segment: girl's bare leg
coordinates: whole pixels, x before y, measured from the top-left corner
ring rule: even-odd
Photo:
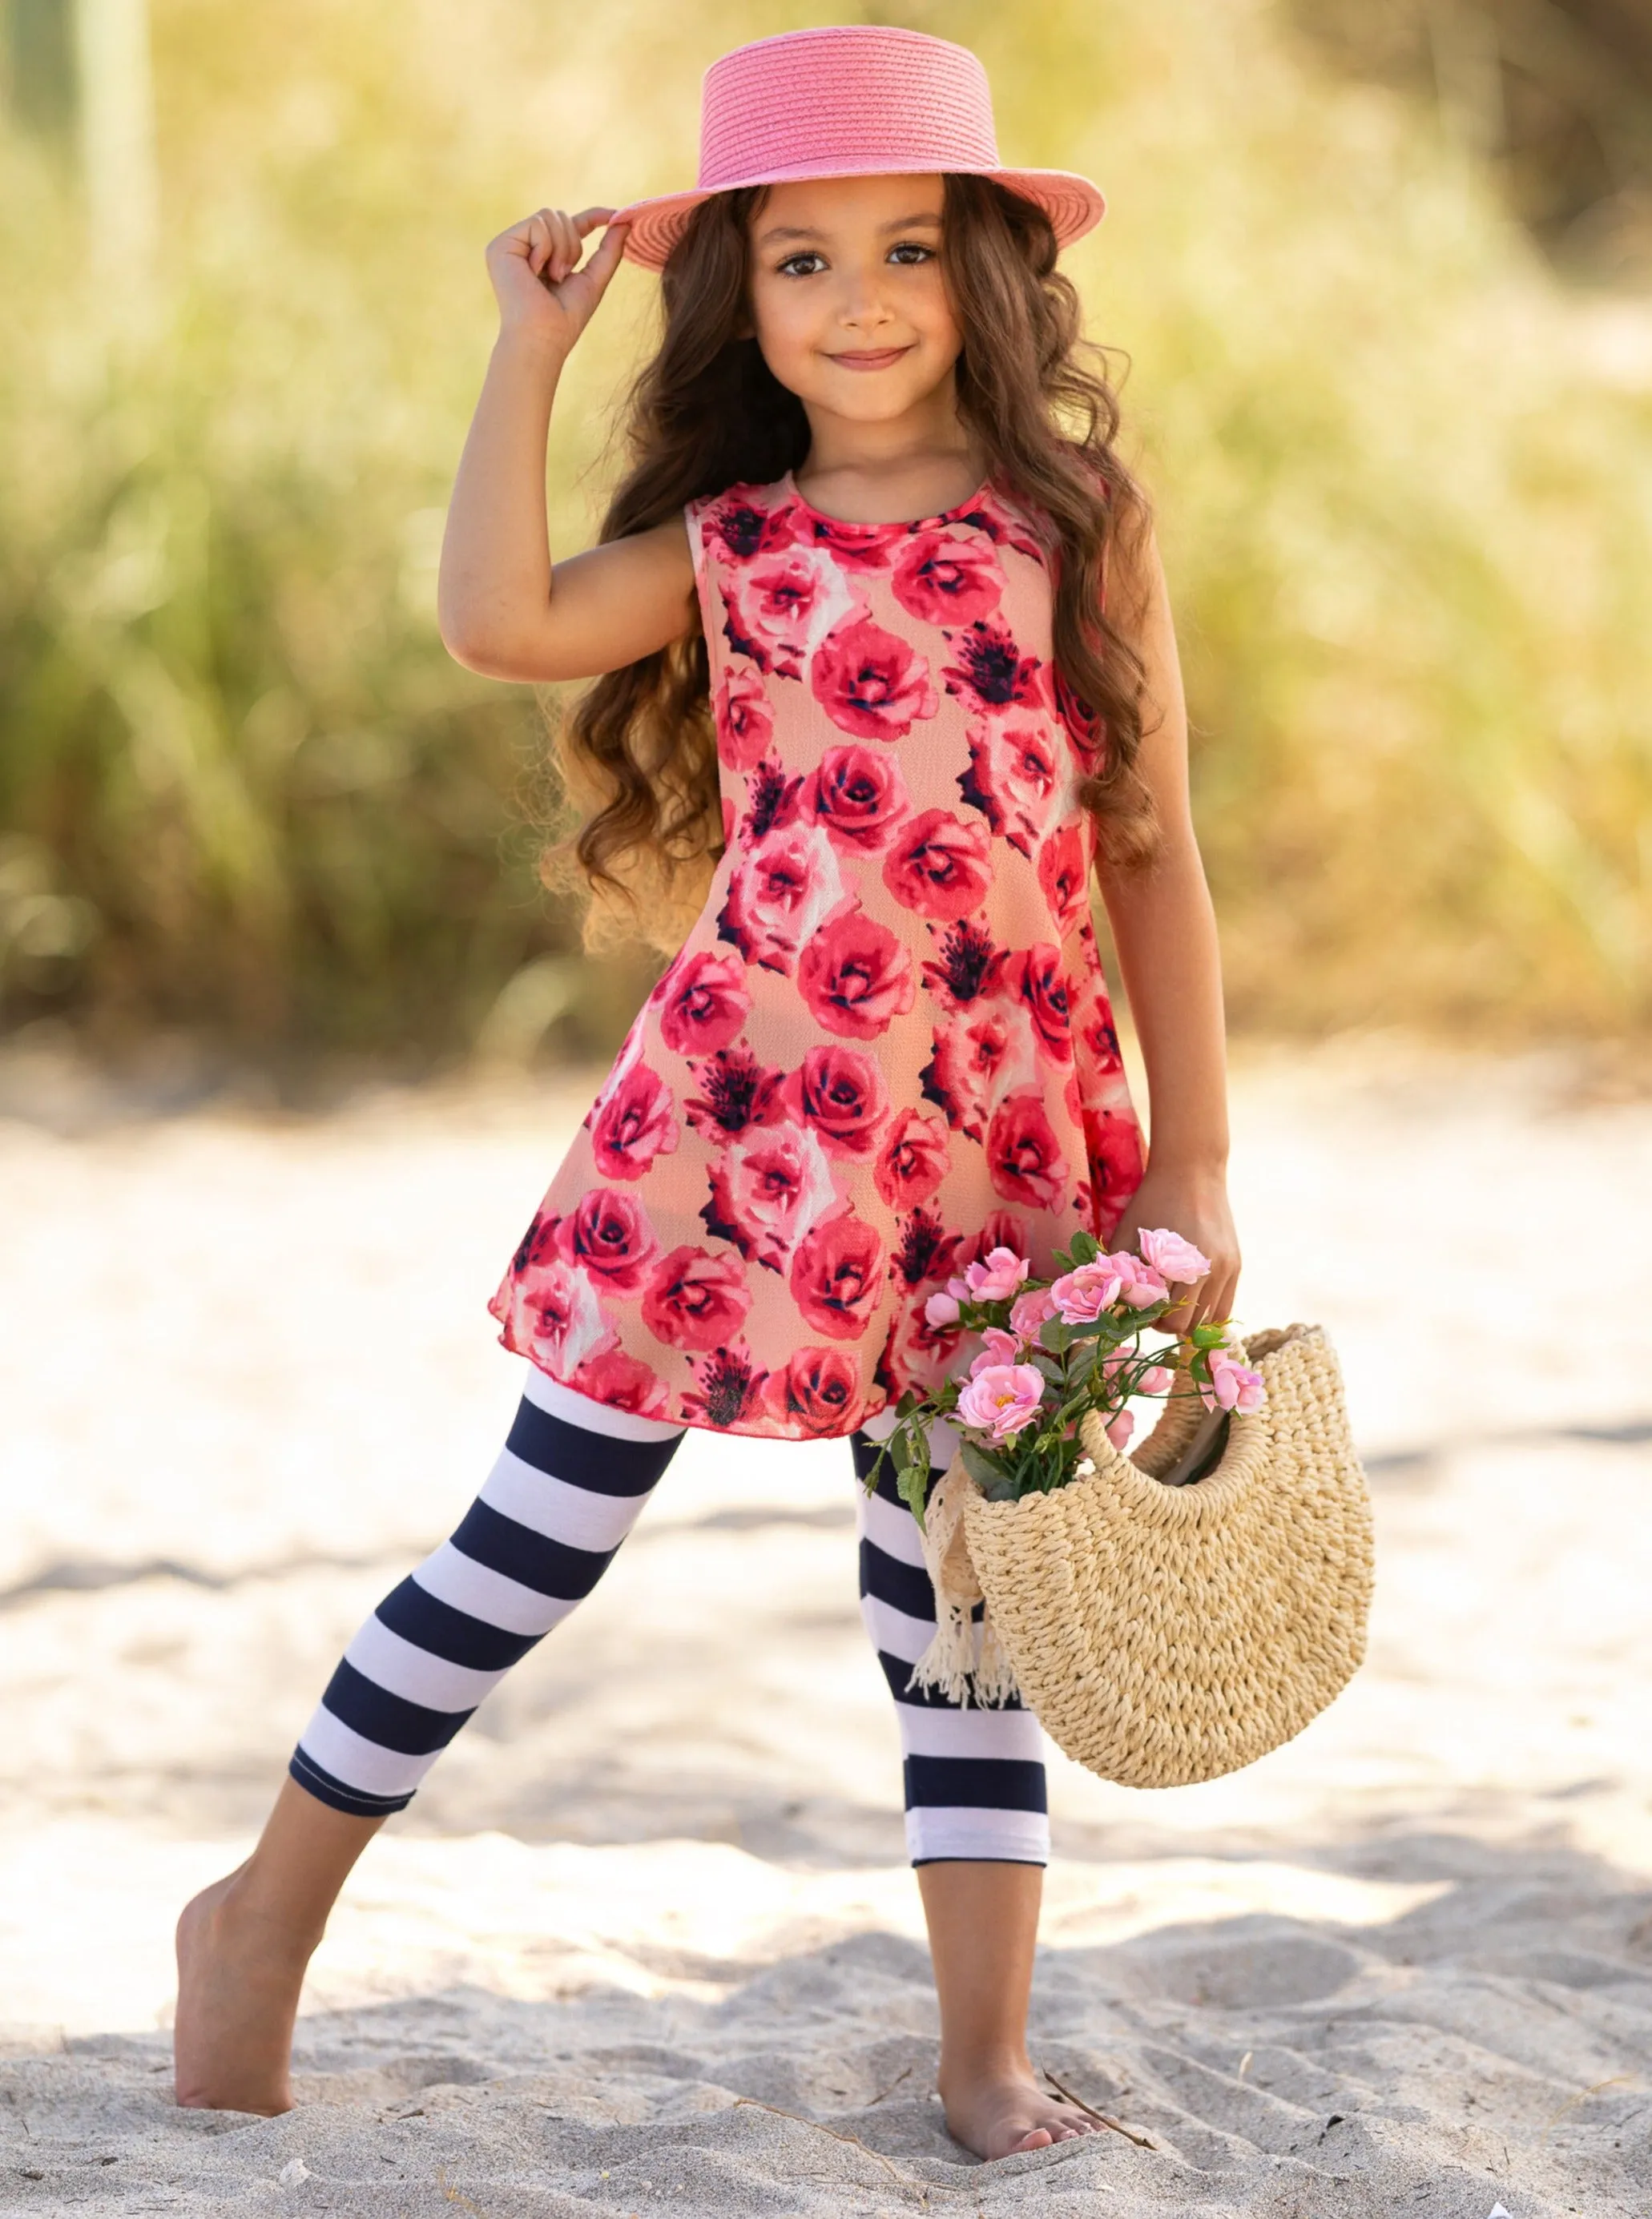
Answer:
[[[289,2074],[292,2036],[304,1973],[339,1890],[382,1819],[347,1815],[318,1801],[290,1778],[284,1781],[258,1844],[248,1862],[192,1899],[179,1918],[177,1936],[179,1987],[175,2026],[176,2095],[179,2105],[274,2114],[293,2108]]]
[[[928,1925],[941,2021],[939,2086],[952,2135],[982,2158],[991,2160],[1096,2131],[1094,2122],[1038,2083],[1027,2054],[1026,2030],[1042,1881],[1040,1866],[1015,1862],[950,1861],[920,1865],[917,1875]]]

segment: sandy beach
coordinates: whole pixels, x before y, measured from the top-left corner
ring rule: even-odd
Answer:
[[[0,1398],[7,1515],[0,1526],[0,2214],[686,2215],[1098,2214],[1432,2219],[1644,2219],[1652,2208],[1651,1389],[1652,1104],[1593,1094],[1564,1056],[1475,1060],[1374,1040],[1239,1060],[1234,1176],[1251,1326],[1318,1319],[1337,1340],[1377,1507],[1380,1582],[1367,1669],[1308,1733],[1247,1773],[1199,1788],[1135,1794],[1052,1759],[1055,1848],[1034,2010],[1034,2061],[1126,2129],[983,2167],[947,2139],[934,2092],[935,2017],[915,1886],[903,1861],[895,1729],[856,1612],[851,1475],[842,1450],[691,1441],[599,1593],[494,1698],[364,1862],[316,1961],[299,2034],[301,2108],[276,2121],[178,2111],[170,2099],[171,1923],[186,1893],[245,1854],[297,1731],[355,1624],[465,1507],[509,1422],[520,1367],[495,1346],[484,1303],[591,1090],[587,1078],[362,1093],[327,1116],[280,1117],[227,1098],[159,1111],[37,1055],[0,1066]]]

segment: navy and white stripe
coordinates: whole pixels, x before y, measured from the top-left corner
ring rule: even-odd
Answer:
[[[598,1406],[532,1369],[505,1449],[458,1529],[383,1601],[351,1641],[295,1751],[289,1768],[301,1784],[333,1807],[368,1817],[405,1808],[431,1766],[503,1675],[591,1592],[631,1527],[683,1437],[680,1429]],[[603,1433],[569,1416],[601,1410]]]
[[[983,1860],[1045,1863],[1050,1853],[1042,1731],[1035,1717],[1016,1700],[1000,1708],[960,1707],[934,1690],[908,1690],[911,1669],[935,1632],[934,1599],[915,1520],[897,1492],[892,1466],[885,1463],[872,1495],[859,1489],[860,1613],[896,1706],[904,1759],[907,1844],[914,1864],[947,1860]],[[861,1433],[852,1443],[857,1478],[864,1482],[878,1453],[878,1444]]]
[[[404,1808],[441,1752],[505,1674],[591,1592],[637,1518],[682,1439],[681,1429],[598,1405],[532,1369],[505,1449],[458,1529],[386,1598],[351,1641],[291,1760],[292,1776],[319,1799],[348,1813],[376,1817]],[[874,1496],[859,1493],[861,1612],[896,1703],[904,1767],[908,1846],[914,1862],[960,1859],[1044,1862],[1049,1854],[1041,1737],[1035,1719],[1020,1707],[963,1709],[935,1694],[907,1692],[911,1666],[935,1632],[933,1601],[915,1522],[885,1470]],[[858,1477],[868,1471],[877,1444],[860,1434],[851,1443]]]

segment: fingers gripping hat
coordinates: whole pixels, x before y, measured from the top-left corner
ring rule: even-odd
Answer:
[[[699,182],[693,190],[633,202],[613,219],[630,224],[624,254],[645,268],[661,270],[696,207],[716,193],[794,180],[894,173],[959,173],[987,177],[1041,207],[1052,222],[1058,245],[1066,245],[1091,230],[1104,213],[1104,196],[1089,179],[1063,171],[1007,169],[999,160],[988,80],[977,56],[953,42],[895,28],[850,25],[792,32],[745,44],[713,63],[703,78]]]

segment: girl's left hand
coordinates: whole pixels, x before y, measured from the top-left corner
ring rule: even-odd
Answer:
[[[1222,1173],[1183,1173],[1169,1167],[1156,1172],[1151,1165],[1107,1245],[1114,1250],[1134,1249],[1142,1228],[1167,1228],[1182,1235],[1209,1259],[1211,1268],[1206,1277],[1184,1292],[1184,1298],[1158,1321],[1158,1329],[1185,1338],[1198,1324],[1227,1320],[1232,1314],[1240,1269],[1239,1244]]]

